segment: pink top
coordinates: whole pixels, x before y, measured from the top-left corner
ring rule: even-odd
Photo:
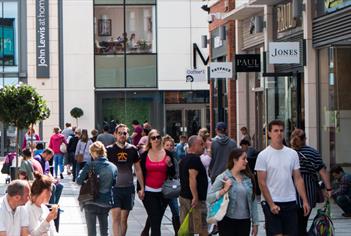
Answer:
[[[157,162],[152,161],[149,156],[147,156],[146,161],[146,165],[147,173],[145,179],[145,185],[152,188],[156,189],[161,188],[167,177],[167,169],[166,156],[161,160]]]
[[[49,148],[51,148],[54,152],[54,154],[63,154],[60,150],[60,146],[62,143],[63,142],[67,144],[65,139],[63,135],[59,133],[58,134],[54,134],[50,137]]]
[[[37,171],[41,174],[43,174],[43,170],[41,165],[40,162],[33,158],[32,160],[31,158],[32,164],[34,171]]]

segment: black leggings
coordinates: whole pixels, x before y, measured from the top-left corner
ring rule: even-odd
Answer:
[[[151,236],[160,236],[161,234],[161,222],[165,211],[168,204],[168,200],[164,198],[161,192],[151,192],[145,191],[145,195],[144,198],[143,203],[148,215],[148,219],[150,220],[151,232]]]
[[[228,217],[224,217],[222,220],[218,222],[218,226],[219,234],[221,236],[249,236],[250,234],[250,229],[251,223],[250,219],[232,219]]]

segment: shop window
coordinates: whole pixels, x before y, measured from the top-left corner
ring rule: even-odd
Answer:
[[[0,60],[1,72],[18,72],[18,12],[18,2],[0,2]]]
[[[126,6],[126,35],[128,35],[127,42],[127,53],[156,53],[155,42],[155,26],[154,21],[155,23],[154,6]]]
[[[113,4],[123,4],[124,0],[94,0],[94,4],[97,5]]]
[[[123,6],[95,6],[95,16],[94,21],[95,25],[94,29],[95,33],[95,54],[104,55],[119,54],[123,54],[125,45],[124,24],[123,25],[124,13]]]
[[[156,82],[157,78],[156,71],[156,55],[128,55],[127,58],[127,87],[157,87]]]
[[[128,4],[156,4],[156,0],[125,0],[125,3]]]
[[[96,78],[95,85],[97,88],[116,87],[125,87],[125,71],[124,56],[122,55],[112,55],[106,56],[96,55],[95,58],[95,76]]]

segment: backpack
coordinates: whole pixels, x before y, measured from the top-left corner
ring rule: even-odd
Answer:
[[[330,204],[327,200],[323,208],[317,210],[317,213],[308,232],[308,236],[333,236],[335,235],[333,223],[330,217]]]
[[[94,165],[92,162],[88,173],[87,179],[81,186],[79,194],[78,199],[80,206],[84,206],[87,202],[95,201],[98,197],[99,191],[99,177],[96,173],[95,170]]]

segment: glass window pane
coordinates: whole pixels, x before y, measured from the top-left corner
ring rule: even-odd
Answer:
[[[18,30],[18,2],[5,2],[2,4],[0,4],[1,11],[3,12],[3,16],[0,20],[0,63],[1,67],[0,71],[5,72],[18,72],[18,37],[19,39]]]
[[[98,5],[103,4],[123,4],[123,0],[94,0],[94,4]]]
[[[95,37],[95,54],[117,54],[124,53],[124,23],[123,25],[124,17],[124,11],[122,6],[96,6],[95,9],[94,27]]]
[[[132,53],[156,53],[156,49],[155,20],[155,6],[127,6],[126,9],[126,33],[128,37],[127,42],[127,52]]]
[[[156,4],[156,0],[126,0],[126,2],[125,0],[126,4]]]
[[[156,55],[128,55],[127,58],[127,87],[156,87],[156,77],[157,79],[156,70]]]
[[[120,55],[110,55],[106,56],[95,56],[95,83],[97,88],[112,87],[125,87],[124,78],[125,75],[124,56]]]

